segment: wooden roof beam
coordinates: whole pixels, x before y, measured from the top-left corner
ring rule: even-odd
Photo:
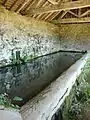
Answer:
[[[26,4],[30,2],[30,0],[25,0],[23,4],[21,6],[16,12],[18,13],[24,8]]]
[[[79,16],[75,13],[71,11],[68,11],[68,12],[76,17],[77,17]]]
[[[50,21],[54,19],[61,11],[54,13],[54,15],[52,15],[50,19],[47,21]]]
[[[55,0],[48,0],[51,4],[56,5],[60,2],[56,2]]]
[[[77,23],[90,23],[90,17],[87,17],[83,18],[70,18],[58,20],[53,20],[52,23],[59,24],[69,24],[72,23],[70,24],[74,23],[72,24]]]
[[[78,13],[78,17],[80,18],[82,10],[80,9],[82,8],[79,8]]]
[[[49,15],[50,16],[46,16],[48,17],[44,19],[48,21],[51,20],[52,20],[57,16],[58,16],[61,11],[57,12],[54,12],[54,15],[52,11]],[[59,3],[57,4],[60,4],[61,0],[56,1]]]
[[[81,17],[83,17],[89,14],[87,13],[90,13],[90,10],[89,10],[84,13],[79,16]]]
[[[63,14],[58,18],[61,19],[66,15],[68,11],[63,11]]]
[[[1,4],[4,5],[6,4],[8,0],[3,0],[5,1]]]
[[[39,14],[53,12],[57,12],[62,10],[66,11],[64,10],[78,9],[79,8],[90,7],[90,0],[82,0],[78,1],[75,1],[63,3],[59,4],[61,5],[56,5],[51,7],[50,5],[50,7],[40,8],[30,8],[32,9],[25,11],[27,12],[22,11],[22,14]]]

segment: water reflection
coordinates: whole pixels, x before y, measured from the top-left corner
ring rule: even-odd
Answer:
[[[29,62],[23,65],[21,65],[10,67],[1,68],[0,71],[0,93],[8,93],[11,99],[12,99],[16,96],[23,98],[23,101],[20,103],[18,104],[24,104],[27,100],[31,98],[43,89],[59,76],[60,76],[60,74],[70,66],[78,59],[83,56],[82,55],[81,53],[70,53],[60,52],[62,53],[58,53],[42,57],[35,60]],[[16,103],[15,100],[14,103]]]

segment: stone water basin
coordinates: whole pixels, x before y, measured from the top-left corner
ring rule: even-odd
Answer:
[[[31,60],[28,62],[27,63],[15,66],[11,66],[2,68],[0,68],[0,94],[7,93],[12,101],[13,104],[16,104],[20,106],[24,105],[27,101],[36,95],[53,81],[60,76],[60,74],[64,72],[66,70],[79,59],[83,56],[83,53],[63,52],[59,52],[50,55],[46,55],[42,57],[32,60]],[[24,100],[20,101],[14,100],[15,97],[19,97],[23,99]]]

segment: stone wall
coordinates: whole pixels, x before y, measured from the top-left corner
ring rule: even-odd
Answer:
[[[70,50],[90,50],[90,24],[89,23],[86,23],[82,24],[69,24],[61,25],[60,28],[60,37],[61,49]]]
[[[32,18],[19,15],[15,13],[7,11],[7,10],[2,7],[0,7],[0,66],[3,66],[11,63],[12,61],[11,59],[13,58],[12,54],[13,52],[15,58],[16,54],[16,51],[20,51],[21,58],[24,58],[28,56],[28,59],[30,59],[34,57],[40,56],[51,53],[56,51],[63,50],[89,50],[90,48],[90,25],[89,23],[85,24],[73,24],[63,25],[59,26],[59,27],[49,23],[41,21],[38,21]]]
[[[16,52],[16,51],[20,51],[21,57],[29,56],[31,59],[31,57],[35,57],[43,55],[54,52],[60,50],[59,31],[58,33],[59,29],[57,26],[44,22],[40,21],[36,21],[35,19],[29,18],[24,17],[12,12],[10,12],[6,10],[2,7],[0,7],[0,66],[9,64],[11,63],[12,55],[12,51],[15,56]]]

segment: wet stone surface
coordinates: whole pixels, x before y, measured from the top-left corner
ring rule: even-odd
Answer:
[[[12,103],[17,104],[21,106],[22,105],[35,95],[42,90],[58,77],[59,77],[61,73],[67,69],[79,59],[83,56],[82,55],[81,53],[74,53],[61,52],[54,54],[45,56],[29,62],[28,63],[16,66],[1,68],[0,69],[0,94],[5,93],[7,93],[12,100]],[[16,96],[24,99],[20,102],[13,100]]]

